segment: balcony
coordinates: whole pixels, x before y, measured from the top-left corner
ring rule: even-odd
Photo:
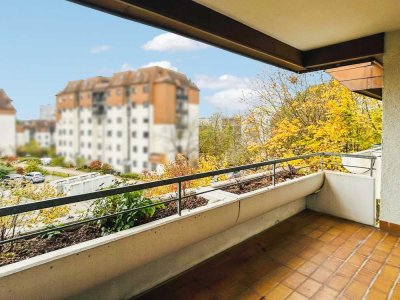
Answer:
[[[388,299],[400,299],[399,273],[400,269],[400,255],[399,238],[372,227],[323,214],[305,210],[269,229],[213,257],[199,266],[139,297],[137,299],[305,299]]]
[[[72,298],[103,299],[127,299],[133,297],[148,299],[233,299],[237,298],[262,299],[301,299],[305,298],[326,299],[338,297],[356,299],[371,295],[395,296],[400,268],[400,251],[397,237],[381,231],[377,227],[374,173],[378,167],[375,163],[377,156],[323,153],[315,153],[158,181],[125,186],[81,195],[70,196],[0,208],[0,216],[7,216],[61,205],[78,203],[106,196],[152,188],[175,183],[179,188],[176,194],[161,198],[164,204],[176,202],[176,214],[158,220],[21,261],[0,268],[0,292],[12,299]],[[0,243],[14,242],[54,231],[67,230],[98,219],[88,219],[68,222],[58,227],[26,233]],[[183,190],[183,182],[221,175],[231,173],[231,178],[189,191]],[[353,164],[351,160],[364,162],[358,167],[364,170],[363,175],[327,170],[348,167],[344,162]],[[208,204],[192,209],[184,209],[185,198],[200,194]],[[255,180],[263,183],[252,190],[247,189]],[[298,174],[288,181],[283,174]],[[317,162],[321,170],[314,169]],[[133,211],[129,210],[118,213],[125,214]],[[231,187],[240,187],[239,192]]]

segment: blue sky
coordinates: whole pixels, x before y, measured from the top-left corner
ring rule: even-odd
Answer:
[[[40,104],[55,104],[55,95],[70,80],[80,79],[100,75],[108,76],[119,71],[155,63],[170,67],[184,73],[199,85],[201,90],[200,115],[207,116],[216,111],[230,113],[246,109],[239,99],[248,89],[251,78],[262,72],[270,72],[276,69],[272,66],[193,41],[187,40],[175,35],[168,34],[164,31],[120,18],[62,0],[43,0],[23,1],[1,0],[2,16],[0,20],[0,85],[14,101],[18,119],[32,119],[38,117]]]

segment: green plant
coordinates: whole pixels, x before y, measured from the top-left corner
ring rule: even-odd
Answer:
[[[41,165],[36,161],[34,160],[31,161],[30,160],[25,168],[25,172],[27,173],[34,172],[41,172],[42,174],[46,174],[46,170],[45,170],[39,166]]]
[[[123,173],[125,174],[121,174],[120,177],[130,179],[140,180],[141,178],[139,174],[137,173]]]
[[[0,178],[8,174],[12,171],[13,171],[13,168],[5,165],[4,164],[0,164]]]
[[[51,166],[57,166],[64,167],[66,166],[64,157],[60,156],[58,156],[53,158],[52,158],[51,162]]]
[[[107,174],[111,174],[115,173],[115,171],[111,165],[106,163],[104,163],[101,167],[101,169],[102,173]]]
[[[142,191],[138,191],[115,195],[96,200],[93,204],[93,208],[92,212],[94,217],[102,217],[111,214],[154,204],[154,202],[148,198],[145,198]],[[103,235],[131,228],[138,224],[140,220],[145,220],[152,217],[157,209],[165,207],[162,203],[151,207],[142,208],[128,213],[120,214],[115,217],[111,217],[106,219],[102,219],[98,221]]]
[[[82,157],[76,157],[75,162],[76,168],[79,168],[77,169],[84,167],[86,162],[86,160]]]

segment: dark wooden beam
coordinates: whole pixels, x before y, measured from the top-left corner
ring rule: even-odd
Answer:
[[[70,1],[120,16],[132,20],[160,28],[206,43],[219,47],[223,49],[283,68],[297,72],[305,71],[301,60],[302,52],[297,49],[226,16],[190,0],[176,0],[172,1],[148,0],[70,0]]]
[[[303,52],[303,60],[302,58],[303,66],[309,71],[320,70],[368,61],[373,61],[378,56],[383,54],[384,50],[384,33],[377,34],[345,42],[332,45]]]
[[[378,60],[383,53],[384,34],[382,33],[328,46],[307,51],[301,51],[291,46],[207,7],[190,0],[175,0],[171,1],[161,0],[68,0],[96,9],[125,18],[170,31],[254,59],[286,69],[300,73],[321,70],[363,62]]]

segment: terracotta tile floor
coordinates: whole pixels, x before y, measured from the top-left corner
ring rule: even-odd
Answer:
[[[141,299],[275,299],[375,299],[400,299],[400,239],[371,227],[309,211],[305,211],[220,254],[138,298]]]

